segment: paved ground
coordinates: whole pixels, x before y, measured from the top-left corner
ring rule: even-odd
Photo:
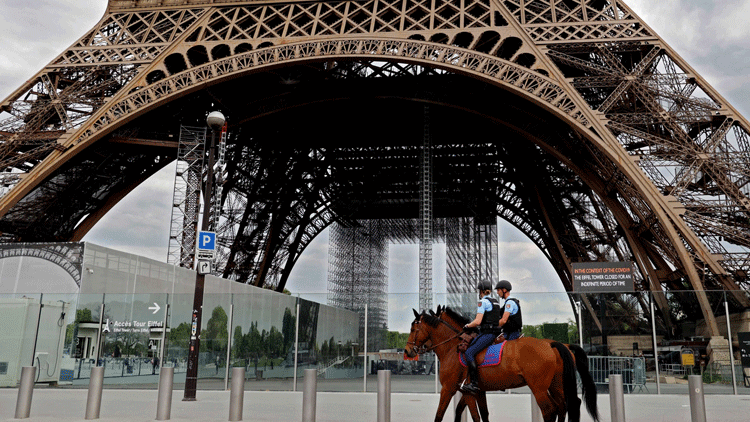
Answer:
[[[392,393],[436,393],[436,384],[434,374],[428,375],[392,375]],[[144,375],[125,377],[104,377],[105,388],[116,389],[122,388],[150,390],[157,388],[159,375],[143,374]],[[325,379],[321,377],[317,382],[317,389],[321,392],[363,392],[363,378]],[[295,389],[292,378],[282,379],[265,379],[259,380],[247,378],[246,383],[246,390],[253,391],[285,391],[290,392]],[[222,370],[218,377],[198,379],[198,390],[224,390],[225,382]],[[662,394],[688,394],[687,380],[678,379],[676,383],[661,383],[659,387]],[[722,384],[717,383],[704,385],[706,395],[732,395],[733,391],[731,384]],[[642,388],[636,387],[632,394],[657,394],[657,386],[651,377]],[[377,391],[377,374],[367,374],[367,392],[373,392]],[[63,386],[67,388],[88,388],[89,378],[73,379],[71,385]],[[184,389],[185,372],[179,372],[174,375],[175,389]],[[750,396],[750,389],[740,385],[737,394]],[[299,377],[297,390],[301,391],[303,379]],[[522,388],[513,392],[528,393],[528,389]],[[606,388],[602,388],[601,392],[606,393]]]
[[[628,394],[624,396],[627,422],[688,421],[692,419],[688,394]],[[30,421],[84,421],[87,396],[87,389],[37,388],[33,395]],[[316,401],[316,422],[377,421],[377,393],[349,393],[319,392]],[[106,388],[102,393],[100,421],[152,421],[156,415],[157,390],[147,390]],[[244,400],[244,421],[302,421],[302,392],[247,391]],[[198,390],[196,402],[182,402],[183,390],[174,390],[170,420],[177,421],[219,421],[228,419],[229,392]],[[432,421],[440,397],[433,393],[392,393],[391,422]],[[750,418],[750,395],[705,395],[706,421],[729,422],[747,422]],[[488,399],[491,420],[510,422],[531,420],[531,396],[527,393],[492,393]],[[14,418],[18,389],[0,389],[0,421],[10,421]],[[610,402],[608,394],[598,394],[598,400],[602,421],[610,421]],[[452,411],[448,411],[444,421],[453,421]],[[583,421],[593,421],[584,411]]]

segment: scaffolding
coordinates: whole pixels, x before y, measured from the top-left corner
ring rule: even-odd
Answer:
[[[432,246],[433,238],[433,232],[432,228],[433,218],[432,163],[432,152],[430,132],[429,106],[424,106],[423,140],[420,170],[420,224],[421,228],[419,242],[419,309],[433,309],[433,277],[432,270],[433,250]]]
[[[378,350],[386,347],[382,333],[388,322],[388,245],[393,243],[400,244],[418,243],[421,239],[422,219],[358,220],[350,227],[338,223],[331,225],[329,238],[328,305],[356,311],[360,314],[360,337],[363,338],[365,303],[369,304],[368,337],[368,350]],[[436,218],[432,223],[433,240],[439,243],[446,243],[446,281],[447,305],[464,312],[474,312],[476,305],[475,288],[478,281],[483,279],[496,280],[498,273],[498,243],[496,219],[480,219],[473,217]],[[420,271],[419,292],[420,309],[433,309],[420,307],[424,299],[423,284]],[[430,276],[429,284],[430,304],[433,296],[433,280]]]
[[[194,262],[199,212],[203,163],[206,135],[206,127],[191,127],[181,126],[172,205],[173,209],[171,221],[167,263],[186,268],[192,268]]]
[[[359,328],[360,338],[364,338],[365,304],[368,304],[368,339],[367,350],[379,350],[384,348],[386,340],[383,329],[387,326],[388,250],[382,220],[359,220],[356,226],[348,227],[338,224],[332,224],[330,231],[328,284],[328,305],[357,312],[360,316]]]
[[[483,221],[471,217],[453,218],[446,226],[447,230],[446,243],[446,281],[447,305],[455,309],[470,311],[476,307],[476,295],[466,293],[474,293],[479,280],[489,280],[495,282],[498,278],[498,242],[496,221]]]

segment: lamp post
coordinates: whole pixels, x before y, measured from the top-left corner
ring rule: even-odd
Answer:
[[[191,331],[188,354],[188,363],[183,401],[196,401],[196,396],[199,356],[201,321],[205,276],[201,271],[196,271],[196,277],[193,306]],[[210,217],[211,198],[213,185],[213,175],[215,140],[216,133],[221,130],[225,122],[225,118],[223,114],[217,111],[209,113],[206,121],[212,132],[208,148],[209,152],[209,158],[204,195],[204,206],[201,229],[203,231],[207,231],[209,227]]]

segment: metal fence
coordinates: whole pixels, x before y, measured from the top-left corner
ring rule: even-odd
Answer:
[[[101,364],[104,368],[104,377],[110,378],[115,377],[135,377],[145,375],[159,375],[160,364],[154,365],[151,358],[107,358],[102,360]],[[61,374],[61,380],[66,381],[76,379],[89,379],[92,368],[97,366],[94,359],[76,359],[74,370],[65,370],[65,373]],[[167,362],[167,365],[175,368],[175,372],[186,372],[186,366],[184,362]]]
[[[589,356],[589,368],[595,383],[598,385],[608,385],[610,375],[614,374],[618,374],[622,375],[623,387],[626,392],[632,392],[637,389],[639,391],[646,388],[646,370],[645,359],[642,357],[618,357],[596,356]]]

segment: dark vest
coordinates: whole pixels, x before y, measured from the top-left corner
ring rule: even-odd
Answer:
[[[500,329],[498,325],[504,311],[500,306],[499,302],[495,299],[491,297],[486,298],[492,305],[492,310],[484,313],[484,314],[480,328],[481,333],[486,334],[484,333],[491,334],[499,333]]]
[[[522,314],[521,310],[520,303],[517,299],[513,298],[509,298],[506,300],[511,300],[515,302],[518,307],[518,312],[514,315],[510,315],[507,321],[502,328],[504,333],[512,333],[517,331],[521,331],[523,325],[522,320]],[[503,315],[505,312],[505,308],[503,308]]]

